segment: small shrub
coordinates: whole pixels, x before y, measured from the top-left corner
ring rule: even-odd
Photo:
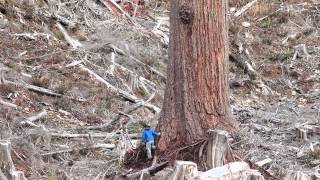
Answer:
[[[0,95],[3,96],[7,96],[11,93],[14,93],[16,89],[12,86],[10,85],[4,84],[0,84]]]
[[[34,76],[36,77],[32,77],[31,82],[31,84],[37,86],[41,87],[48,88],[50,84],[50,79],[45,77],[40,77]]]

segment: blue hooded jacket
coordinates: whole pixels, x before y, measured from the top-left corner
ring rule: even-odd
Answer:
[[[143,128],[142,137],[142,142],[147,142],[154,141],[154,136],[156,136],[160,135],[160,132],[154,131],[153,129],[149,128],[145,128],[144,130]]]

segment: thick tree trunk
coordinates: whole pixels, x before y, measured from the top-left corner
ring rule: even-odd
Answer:
[[[171,16],[169,60],[167,84],[162,112],[158,127],[163,134],[158,144],[160,154],[171,149],[194,142],[207,136],[207,130],[218,127],[222,129],[229,130],[233,129],[237,126],[232,120],[229,113],[228,88],[228,68],[227,64],[228,54],[227,19],[227,0],[171,0]]]

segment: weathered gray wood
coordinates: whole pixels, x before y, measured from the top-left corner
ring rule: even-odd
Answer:
[[[305,173],[300,171],[292,171],[288,173],[284,179],[285,180],[312,180],[312,179],[311,175]]]
[[[175,168],[173,173],[170,178],[172,180],[193,180],[199,177],[197,166],[195,163],[187,161],[176,161],[175,164]]]
[[[1,169],[0,175],[1,179],[2,177],[6,177],[2,179],[17,180],[26,180],[26,179],[23,172],[19,171],[16,171],[16,170],[11,157],[11,144],[9,141],[1,140],[0,143],[0,171]]]
[[[135,96],[112,85],[108,82],[105,80],[100,76],[91,70],[81,64],[79,64],[79,67],[83,70],[87,72],[97,80],[105,85],[112,91],[119,94],[121,96],[135,103],[144,102],[142,99],[138,98]],[[147,102],[142,104],[144,105],[143,106],[157,113],[161,112],[160,111],[160,108],[156,107],[156,106],[151,104]]]
[[[202,180],[264,180],[264,178],[258,171],[250,169],[250,167],[247,163],[243,162],[234,162],[223,166],[217,167],[208,171],[201,173],[199,179]]]
[[[3,101],[5,100],[0,99],[0,104],[5,105],[5,106],[17,109],[17,105],[14,104],[9,102]]]
[[[207,152],[207,167],[210,169],[217,167],[222,166],[228,163],[229,162],[233,162],[234,160],[233,156],[232,155],[231,149],[228,142],[228,134],[226,131],[218,130],[212,130],[210,131],[209,132],[209,136]]]

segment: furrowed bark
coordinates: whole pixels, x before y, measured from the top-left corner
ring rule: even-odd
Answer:
[[[162,136],[158,144],[159,148],[158,153],[163,154],[170,149],[174,149],[178,146],[183,146],[207,137],[207,131],[212,128],[219,128],[227,130],[233,130],[236,126],[231,117],[229,112],[228,89],[228,67],[227,63],[228,59],[227,12],[227,0],[218,0],[214,1],[210,0],[181,0],[171,2],[171,11],[169,61],[168,69],[167,88],[165,93],[163,109],[158,128],[162,132]]]

